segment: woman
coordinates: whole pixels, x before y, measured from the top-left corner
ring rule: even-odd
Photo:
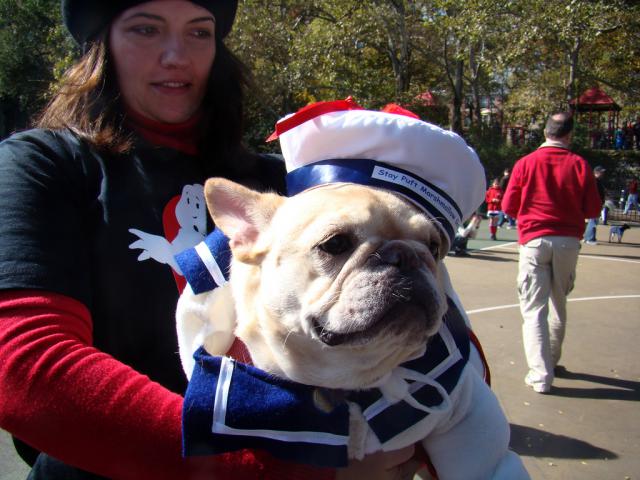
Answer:
[[[62,0],[65,23],[85,53],[40,118],[36,129],[17,134],[0,144],[0,356],[0,426],[41,452],[32,468],[31,479],[130,478],[334,478],[368,475],[371,468],[390,476],[400,474],[408,465],[400,466],[412,452],[407,450],[364,460],[338,472],[282,463],[260,452],[243,451],[221,456],[182,460],[181,455],[181,409],[185,380],[178,360],[174,324],[175,304],[183,281],[172,254],[199,242],[210,227],[202,199],[202,184],[209,175],[225,176],[260,188],[282,189],[283,170],[279,162],[249,155],[240,148],[243,88],[247,78],[243,68],[222,42],[233,24],[236,0],[198,1],[174,0],[102,2]]]

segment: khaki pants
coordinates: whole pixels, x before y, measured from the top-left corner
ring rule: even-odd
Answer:
[[[576,267],[581,242],[576,237],[547,236],[534,239],[519,248],[519,271],[517,280],[521,314],[523,318],[523,342],[529,370],[529,377],[532,382],[550,386],[553,381],[553,371],[561,356],[562,343],[565,335],[566,319],[566,298],[574,286]]]

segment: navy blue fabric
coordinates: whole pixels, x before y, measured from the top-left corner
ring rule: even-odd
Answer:
[[[317,409],[313,402],[313,387],[280,379],[251,366],[235,363],[234,374],[231,382],[226,420],[227,426],[238,429],[323,432],[338,435],[348,436],[349,414],[347,404],[342,404],[329,413]],[[347,445],[326,445],[321,443],[291,442],[251,436],[213,433],[212,427],[216,385],[220,371],[221,357],[212,357],[201,348],[195,353],[196,363],[185,397],[183,411],[183,455],[208,455],[248,448],[264,449],[281,459],[329,467],[341,467],[347,464]]]
[[[338,182],[353,183],[392,190],[402,194],[411,199],[421,206],[436,220],[442,225],[451,241],[455,236],[455,226],[442,216],[438,209],[410,188],[394,183],[371,177],[375,167],[388,168],[393,171],[402,173],[406,177],[407,183],[416,180],[426,185],[448,201],[455,209],[458,217],[462,217],[462,213],[454,200],[445,192],[436,186],[421,178],[403,169],[370,159],[328,159],[298,168],[288,173],[286,178],[288,195],[292,196],[314,186]]]
[[[414,408],[403,400],[388,407],[380,413],[369,420],[369,424],[382,444],[386,442],[425,418],[429,413]],[[443,320],[449,329],[461,354],[462,358],[435,379],[449,394],[453,391],[459,380],[461,374],[468,361],[470,352],[470,339],[467,326],[460,312],[452,300],[448,299],[449,308]],[[435,335],[431,340],[424,357],[404,363],[402,367],[422,373],[427,373],[445,359],[448,355],[448,351],[440,335]],[[442,403],[443,399],[439,393],[433,386],[425,385],[413,393],[413,397],[420,403],[429,407],[435,407]],[[363,411],[383,396],[378,390],[361,393],[355,392],[349,396],[349,400],[359,403]]]
[[[196,294],[212,290],[220,286],[215,281],[211,275],[194,247],[186,250],[176,255],[175,258],[181,270],[183,275],[193,290]],[[229,246],[229,240],[220,229],[216,228],[203,240],[211,252],[225,279],[228,280],[231,257],[231,252]]]

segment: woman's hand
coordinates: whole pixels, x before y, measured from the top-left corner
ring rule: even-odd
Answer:
[[[410,480],[421,466],[421,462],[412,458],[416,448],[412,445],[402,449],[390,452],[377,452],[367,456],[362,460],[351,460],[347,468],[337,469],[336,480]]]

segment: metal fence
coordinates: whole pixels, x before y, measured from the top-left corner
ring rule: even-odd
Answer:
[[[640,224],[640,212],[634,209],[625,214],[623,208],[615,208],[609,210],[608,217],[608,223],[614,222],[615,223],[635,223]]]

